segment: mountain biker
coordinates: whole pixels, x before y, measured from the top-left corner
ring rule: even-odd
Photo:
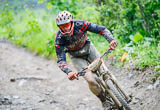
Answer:
[[[103,26],[98,26],[98,25],[87,21],[79,20],[75,20],[70,12],[66,11],[63,11],[58,14],[56,19],[56,23],[59,28],[58,32],[57,32],[55,40],[55,44],[56,52],[58,59],[57,63],[58,63],[60,69],[67,74],[69,79],[72,80],[74,80],[78,74],[77,72],[73,72],[69,67],[66,61],[66,53],[68,53],[71,60],[77,71],[80,71],[81,69],[86,67],[86,66],[97,58],[101,56],[100,55],[92,43],[87,37],[87,31],[102,35],[103,36],[104,36],[106,40],[110,43],[110,48],[114,49],[117,45],[117,43],[113,38],[111,32],[108,30]],[[101,89],[95,79],[96,75],[97,74],[90,71],[85,74],[84,78],[88,83],[89,87],[93,94],[94,94],[99,98],[102,103],[103,107],[104,105],[105,107],[106,99],[103,94]],[[101,68],[99,71],[103,71]]]

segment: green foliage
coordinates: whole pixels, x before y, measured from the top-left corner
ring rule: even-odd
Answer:
[[[69,11],[73,14],[75,19],[87,20],[91,22],[103,25],[111,31],[115,37],[119,44],[118,48],[112,53],[111,53],[109,57],[116,56],[116,60],[112,64],[122,66],[126,63],[132,62],[136,68],[144,69],[145,67],[152,66],[160,65],[160,41],[159,43],[160,35],[159,31],[160,27],[160,0],[136,0],[132,1],[128,0],[104,0],[100,3],[94,2],[98,0],[89,1],[81,0],[57,0],[59,1],[51,0],[38,0],[39,4],[38,5],[37,0],[27,0],[19,2],[18,0],[10,1],[12,0],[4,0],[0,4],[0,32],[1,36],[7,37],[13,42],[24,47],[36,52],[36,53],[41,55],[47,57],[55,58],[54,38],[58,29],[55,23],[55,18],[60,11],[65,10]],[[100,53],[104,52],[108,46],[109,43],[105,40],[103,36],[97,35],[92,33],[88,33],[88,36],[94,44]],[[125,63],[119,63],[122,56],[124,52],[128,52],[129,56]],[[43,8],[45,4],[46,8]],[[95,5],[97,3],[97,8]]]
[[[109,28],[109,29],[114,31],[114,35],[119,39],[121,40],[121,43],[129,43],[130,41],[130,40],[129,36],[139,32],[145,37],[150,37],[155,38],[158,40],[160,36],[160,34],[158,30],[160,27],[160,23],[159,25],[160,19],[160,1],[158,0],[141,0],[143,1],[137,0],[132,1],[128,0],[122,0],[116,1],[118,0],[114,0],[108,1],[110,0],[104,0],[103,4],[101,4],[101,6],[97,8],[99,10],[102,23]]]
[[[100,21],[99,12],[95,10],[95,7],[85,7],[87,8],[77,10],[77,13],[74,18],[77,19],[86,20],[90,22],[101,24]]]
[[[74,1],[76,0],[48,0],[48,3],[53,5],[53,11],[57,12],[65,10],[69,11],[74,14],[76,14],[78,9],[80,8],[78,4],[79,1],[80,3],[80,0]]]
[[[155,66],[160,64],[159,62],[160,58],[160,50],[154,45],[150,45],[149,42],[145,42],[143,41],[139,43],[135,46],[129,47],[129,46],[127,47],[126,45],[125,50],[127,50],[130,56],[128,60],[133,60],[133,62],[135,65],[135,67],[137,67],[141,69],[145,69],[143,68],[150,66]]]
[[[139,32],[134,35],[134,40],[132,40],[136,43],[143,39],[143,37]]]
[[[103,36],[97,35],[92,33],[88,33],[88,37],[93,43],[96,47],[99,52],[102,53],[109,47],[108,43]]]
[[[55,41],[54,37],[47,40],[47,57],[51,56],[54,52],[55,53],[54,43]],[[55,55],[55,54],[54,53],[54,55]]]
[[[153,82],[157,81],[155,80],[160,80],[157,78],[160,78],[160,72],[156,72],[158,73],[153,74],[153,76],[151,80]]]
[[[10,22],[11,23],[13,19],[13,10],[4,10],[4,11],[0,13],[1,18],[0,19],[0,24],[2,27],[9,26]]]
[[[44,56],[51,57],[55,57],[54,38],[57,30],[58,30],[56,25],[55,22],[55,17],[52,12],[46,12],[46,10],[34,10],[30,11],[29,7],[24,10],[23,11],[24,7],[23,3],[18,2],[16,6],[14,1],[6,1],[6,2],[2,2],[2,4],[8,4],[4,7],[2,8],[6,10],[0,10],[4,13],[1,13],[0,17],[1,23],[0,28],[5,28],[4,30],[0,32],[1,34],[4,33],[3,36],[4,36],[8,37],[11,41],[16,43],[17,44],[36,52],[37,54],[41,54]],[[74,1],[70,1],[64,0],[66,1],[53,1],[47,2],[47,6],[49,4],[50,6],[47,8],[51,8],[51,4],[52,4],[54,8],[54,11],[57,6],[56,10],[57,9],[54,13],[56,15],[58,11],[63,10],[68,10],[72,12],[76,15],[76,10],[77,6],[75,5],[79,2],[72,0]],[[89,17],[85,20],[91,20],[95,23],[98,19],[98,16],[94,15],[96,19],[94,20],[93,20],[91,15],[97,12],[93,8],[89,7],[84,9],[85,10],[82,9],[83,5],[78,7],[81,7],[78,11],[80,12],[84,12],[87,14],[84,17]],[[19,5],[18,9],[21,7],[21,12],[19,9],[17,12],[17,7],[15,11],[13,9],[18,6]],[[26,5],[29,2],[25,1]],[[45,0],[44,1],[40,1],[40,3],[44,2]],[[87,16],[88,13],[91,16]],[[80,16],[78,13],[77,17]],[[10,4],[14,4],[14,6],[12,5]],[[33,3],[36,4],[38,3]],[[53,21],[53,26],[52,24]]]
[[[156,73],[157,72],[160,72],[160,65],[157,65],[155,68]]]
[[[160,31],[159,33],[160,26],[159,21],[160,23],[160,1],[158,0],[136,0],[132,1],[128,0],[103,0],[105,1],[101,1],[101,4],[97,4],[97,9],[100,13],[100,18],[102,25],[105,25],[113,34],[120,42],[119,45],[121,45],[120,47],[124,46],[124,51],[128,52],[129,54],[128,62],[133,61],[136,68],[144,69],[145,67],[159,65],[160,56],[159,47],[158,43],[159,45]],[[123,50],[117,54],[122,55]],[[115,51],[119,51],[119,49]],[[120,59],[120,57],[117,58]]]
[[[13,12],[13,10],[11,10],[12,14],[10,14],[10,13],[5,16],[3,16],[1,15],[0,19],[5,21],[6,26],[1,25],[0,27],[6,28],[3,35],[7,37],[13,42],[14,42],[18,45],[20,45],[31,50],[31,51],[35,51],[37,54],[41,54],[42,56],[55,58],[55,50],[54,46],[48,45],[48,39],[52,39],[50,38],[54,39],[54,37],[52,38],[53,34],[55,36],[56,31],[55,33],[52,29],[52,27],[55,29],[57,28],[54,26],[52,26],[52,20],[54,20],[51,17],[52,14],[48,14],[43,10],[36,11],[38,10],[33,11],[27,10],[24,13],[23,11],[18,13],[18,15]],[[13,19],[11,19],[8,20],[7,17]],[[52,44],[53,45],[54,45],[53,41]],[[9,20],[11,21],[9,22],[8,22]],[[52,53],[51,51],[52,48]],[[1,31],[0,33],[2,33]]]
[[[32,12],[30,13],[29,13],[28,17],[30,17],[30,18],[27,22],[26,26],[25,27],[24,34],[23,32],[24,35],[22,36],[36,33],[40,33],[41,31],[40,25],[37,20],[35,16],[34,17]]]
[[[0,25],[2,29],[1,28],[2,36],[5,36],[3,35],[8,34],[8,37],[10,37],[14,34],[13,27],[13,18],[14,20],[13,10],[10,10],[10,8],[7,4],[5,5],[4,5],[0,12]]]

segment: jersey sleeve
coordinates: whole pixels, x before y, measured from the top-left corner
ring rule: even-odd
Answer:
[[[70,72],[71,72],[71,70],[68,65],[66,59],[66,54],[64,49],[64,45],[61,38],[58,38],[58,33],[57,33],[55,41],[55,46],[57,58],[57,62],[60,69],[67,74]]]
[[[110,43],[113,39],[113,37],[111,33],[108,29],[103,26],[100,26],[96,24],[92,23],[86,21],[87,29],[86,30],[94,33],[99,34],[105,37],[106,40]]]

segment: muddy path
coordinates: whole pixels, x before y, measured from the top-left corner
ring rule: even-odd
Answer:
[[[80,80],[70,81],[68,80],[66,75],[59,70],[55,61],[51,60],[47,60],[40,57],[30,52],[25,49],[14,46],[16,45],[11,44],[6,40],[0,40],[0,110],[102,110],[101,104],[97,98],[89,91],[87,84],[83,78],[80,78]],[[140,74],[140,72],[134,71],[130,72],[111,67],[110,67],[113,72],[119,81],[120,83],[129,94],[132,93],[134,99],[131,105],[135,110],[159,110],[160,106],[160,88],[157,84],[155,89],[147,88],[151,85],[148,81],[153,71],[149,70],[146,72],[151,74]]]

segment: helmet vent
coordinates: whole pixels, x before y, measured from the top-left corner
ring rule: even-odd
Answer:
[[[71,13],[67,11],[63,11],[59,13],[56,20],[56,24],[59,25],[65,24],[71,22],[73,19],[73,17]]]

